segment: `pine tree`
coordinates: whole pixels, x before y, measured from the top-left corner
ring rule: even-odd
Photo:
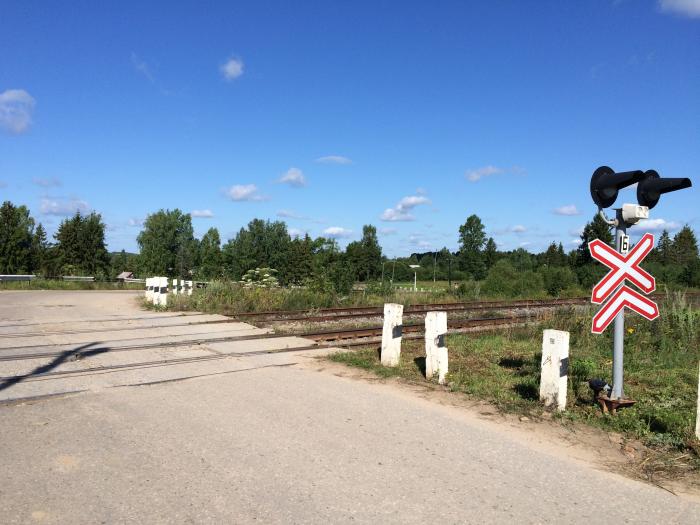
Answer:
[[[32,248],[34,221],[31,217],[28,209],[24,206],[15,206],[9,201],[5,201],[0,208],[0,273],[8,274],[25,273],[32,271]]]
[[[588,243],[595,239],[599,239],[603,242],[611,246],[613,245],[613,235],[611,232],[611,227],[597,212],[593,218],[585,227],[580,237],[582,241],[578,248],[577,265],[584,265],[593,262],[588,247]]]
[[[460,253],[459,251],[460,268],[468,273],[473,279],[478,280],[482,279],[486,273],[486,268],[482,251],[486,242],[485,228],[480,218],[476,215],[470,215],[464,224],[460,226],[459,231]]]
[[[45,264],[47,255],[48,245],[46,232],[42,224],[40,222],[37,226],[32,239],[32,260],[33,258],[32,271],[35,273],[40,272],[45,274]]]
[[[199,244],[199,263],[197,275],[203,279],[213,279],[221,276],[223,272],[222,264],[222,260],[219,231],[215,228],[210,228],[203,236]]]
[[[671,248],[671,261],[676,264],[681,265],[686,265],[698,259],[698,249],[697,240],[693,231],[687,224],[674,236]]]
[[[657,261],[664,265],[669,264],[671,260],[672,248],[672,241],[669,234],[668,230],[663,230],[660,236],[656,246],[654,254]]]
[[[489,237],[486,243],[484,250],[484,255],[483,259],[487,270],[491,268],[494,265],[498,258],[497,246],[493,238]]]

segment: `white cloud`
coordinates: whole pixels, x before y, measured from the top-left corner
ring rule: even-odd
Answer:
[[[423,195],[414,195],[403,197],[394,208],[389,208],[384,211],[380,217],[381,220],[390,222],[409,221],[415,220],[415,217],[409,212],[417,206],[431,203],[430,199]]]
[[[267,197],[259,194],[257,186],[254,184],[247,184],[245,185],[234,185],[224,190],[225,195],[231,200],[239,202],[242,201],[260,201],[267,200]]]
[[[213,212],[211,210],[207,209],[202,209],[204,210],[192,210],[191,214],[190,215],[194,218],[213,218],[214,216]]]
[[[381,214],[380,219],[383,221],[395,222],[404,221],[412,221],[416,219],[412,214],[399,211],[393,208],[388,208]]]
[[[347,229],[342,227],[333,226],[327,228],[323,230],[323,234],[329,237],[334,238],[346,238],[352,236],[352,230]]]
[[[700,18],[700,0],[659,0],[660,9],[664,12],[670,12],[693,18]]]
[[[230,81],[235,79],[239,77],[243,74],[244,68],[243,61],[239,58],[233,57],[220,66],[220,71],[226,80]]]
[[[567,243],[571,246],[576,246],[580,245],[581,241],[580,239],[572,239]]]
[[[143,224],[144,220],[140,218],[129,218],[127,222],[128,226],[135,227],[141,227]]]
[[[45,215],[68,216],[74,215],[78,210],[82,213],[88,212],[90,208],[87,202],[76,198],[70,199],[61,199],[43,198],[41,200],[40,209],[41,213]]]
[[[345,165],[352,164],[352,160],[347,157],[338,155],[329,155],[327,156],[323,156],[316,159],[315,162],[325,164],[336,164]]]
[[[155,83],[155,78],[150,69],[147,63],[139,58],[133,51],[131,54],[131,61],[134,68],[152,83]]]
[[[54,177],[48,178],[43,178],[35,177],[33,179],[33,183],[38,186],[46,188],[51,187],[60,187],[62,184],[60,180]]]
[[[526,242],[521,242],[519,245],[519,247],[524,248],[531,245],[533,243],[529,242],[525,241]]]
[[[664,230],[673,231],[679,230],[683,226],[679,223],[674,221],[667,221],[661,217],[657,219],[650,219],[642,220],[631,228],[638,230],[642,230],[646,232],[660,232]]]
[[[382,235],[393,235],[399,232],[396,228],[378,228],[378,233]]]
[[[8,89],[0,94],[0,127],[12,134],[21,134],[27,132],[32,123],[32,115],[35,105],[35,100],[27,91],[20,89]]]
[[[300,229],[296,228],[289,228],[288,232],[291,238],[299,238],[304,237],[307,233],[307,231],[305,230]]]
[[[296,213],[296,212],[289,210],[278,210],[276,213],[277,217],[281,218],[285,218],[299,220],[307,220],[308,218]]]
[[[491,165],[489,165],[478,168],[465,171],[465,178],[470,182],[474,183],[484,178],[496,175],[507,174],[519,176],[525,176],[527,173],[523,167],[515,165],[509,168],[502,168]]]
[[[577,205],[572,204],[570,205],[566,205],[553,209],[553,213],[557,215],[568,216],[574,216],[582,214],[581,213],[576,206]]]
[[[280,183],[287,184],[293,187],[302,187],[306,185],[306,180],[301,170],[297,168],[292,167],[277,181]]]
[[[469,170],[465,173],[465,176],[469,182],[476,182],[483,178],[504,173],[504,169],[489,165],[477,169]]]
[[[522,225],[514,225],[510,230],[511,232],[516,233],[525,233],[527,230],[528,229],[524,226]]]

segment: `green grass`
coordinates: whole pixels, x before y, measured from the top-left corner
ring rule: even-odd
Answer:
[[[433,293],[415,293],[405,290],[392,290],[388,287],[383,288],[375,285],[368,285],[365,290],[356,291],[346,296],[330,293],[315,292],[305,288],[245,288],[236,282],[228,281],[213,281],[205,288],[195,290],[192,296],[176,296],[169,304],[169,310],[192,310],[231,315],[240,312],[255,312],[281,310],[310,310],[333,307],[380,306],[388,302],[393,302],[407,305],[442,302],[443,303],[495,299],[503,301],[504,297],[491,297],[480,295],[478,283],[462,289],[456,289],[451,292],[446,289],[440,290],[440,281]],[[579,290],[570,290],[566,296],[583,295]],[[545,292],[536,298],[547,298]]]
[[[0,291],[5,290],[144,290],[144,283],[126,283],[97,281],[93,282],[66,281],[42,279],[34,279],[29,282],[12,281],[8,282],[0,282]]]
[[[611,381],[612,351],[611,329],[601,336],[591,335],[590,324],[593,311],[569,310],[559,312],[539,325],[483,334],[454,334],[447,337],[450,371],[447,377],[451,391],[489,401],[504,411],[521,413],[537,417],[544,410],[538,400],[542,328],[564,329],[571,333],[569,380],[567,411],[559,416],[564,419],[580,421],[641,439],[649,446],[670,450],[690,452],[697,469],[700,444],[694,434],[700,340],[700,311],[688,305],[680,295],[661,306],[661,317],[652,323],[634,315],[627,315],[625,349],[625,395],[637,401],[633,407],[622,410],[617,416],[604,416],[593,400],[587,381],[595,376]],[[421,358],[425,355],[422,342],[405,341],[403,346],[400,367],[387,369],[380,364],[377,347],[331,355],[332,360],[372,371],[382,377],[399,377],[414,381],[425,381],[421,371]]]

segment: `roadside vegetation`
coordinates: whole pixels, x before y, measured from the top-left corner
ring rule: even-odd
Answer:
[[[40,278],[29,281],[18,281],[0,282],[0,291],[5,290],[144,290],[144,283],[128,283],[109,281],[96,281],[92,282],[70,281],[43,279]]]
[[[700,469],[700,444],[694,434],[697,397],[698,365],[700,358],[700,310],[690,305],[682,294],[675,293],[663,304],[661,316],[652,323],[632,314],[626,317],[625,356],[625,395],[637,402],[634,406],[620,411],[617,416],[603,416],[587,383],[592,378],[611,380],[612,331],[598,337],[590,332],[592,312],[578,309],[559,310],[536,324],[523,328],[503,329],[485,334],[454,334],[447,337],[449,360],[448,388],[452,391],[490,402],[501,410],[535,418],[548,414],[538,400],[542,329],[551,328],[570,331],[569,387],[566,412],[552,415],[564,421],[579,421],[642,440],[648,446],[662,454],[658,462],[644,465],[651,469],[667,463],[671,457],[683,457],[675,466],[681,469]],[[382,377],[395,377],[422,382],[425,351],[423,341],[404,341],[400,366],[394,369],[381,366],[377,346],[330,355],[331,360],[371,371]]]
[[[506,251],[498,249],[495,240],[487,235],[486,228],[479,216],[470,215],[454,234],[458,244],[456,252],[446,248],[413,253],[406,257],[388,258],[383,252],[378,231],[374,225],[364,225],[360,239],[351,241],[344,248],[332,237],[292,236],[284,222],[254,219],[224,243],[217,228],[211,228],[200,238],[195,238],[191,215],[178,210],[160,210],[146,216],[137,239],[139,253],[107,252],[105,238],[106,226],[98,212],[78,213],[62,220],[51,239],[43,226],[32,217],[28,207],[5,201],[0,208],[0,274],[33,274],[45,278],[56,278],[64,275],[93,276],[98,280],[109,280],[125,270],[141,278],[160,276],[197,281],[241,281],[252,269],[263,268],[274,270],[277,283],[284,288],[303,288],[316,298],[308,304],[327,305],[350,297],[353,287],[367,288],[367,294],[389,296],[394,293],[387,283],[412,285],[415,265],[421,288],[444,289],[464,299],[571,296],[584,294],[604,273],[606,268],[591,259],[586,244],[596,238],[612,243],[610,227],[596,214],[583,230],[579,247],[566,252],[561,243],[552,242],[541,253],[532,253],[522,248]],[[700,262],[695,232],[686,225],[672,237],[668,232],[662,232],[655,249],[643,264],[657,279],[657,283],[672,288],[700,287]],[[297,294],[291,293],[290,297],[276,298],[280,304],[296,302]]]

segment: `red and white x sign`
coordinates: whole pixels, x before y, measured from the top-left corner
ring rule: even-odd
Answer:
[[[655,279],[639,265],[652,249],[654,241],[653,235],[646,233],[640,241],[627,255],[621,254],[598,239],[589,243],[589,250],[593,258],[608,266],[611,270],[593,289],[591,302],[599,304],[611,297],[596,314],[593,319],[592,332],[598,334],[602,333],[609,325],[615,317],[624,307],[628,307],[649,320],[653,320],[658,317],[659,313],[657,304],[626,285],[619,286],[628,279],[646,293],[652,293],[655,289]]]
[[[653,320],[658,317],[659,313],[657,304],[644,296],[625,285],[623,285],[601,309],[596,314],[593,318],[592,332],[596,334],[601,334],[609,325],[620,311],[626,306],[649,320]]]
[[[593,258],[612,269],[593,289],[591,301],[596,304],[600,304],[626,279],[633,283],[646,293],[652,293],[655,289],[655,278],[638,266],[653,248],[654,238],[652,234],[646,233],[635,247],[626,255],[621,254],[598,239],[589,242],[589,250]]]

